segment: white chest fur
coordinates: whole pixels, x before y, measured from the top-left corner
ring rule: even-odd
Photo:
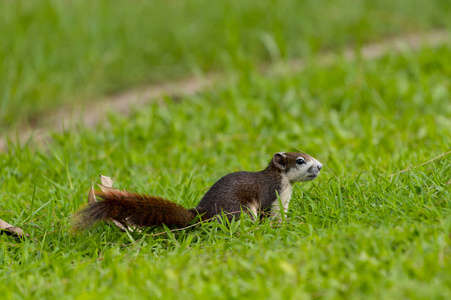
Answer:
[[[278,199],[274,199],[276,200],[272,203],[271,216],[272,217],[281,218],[281,212],[286,213],[288,209],[289,202],[291,198],[292,192],[292,185],[287,176],[283,174],[282,173],[282,178],[281,187],[279,195],[280,200]],[[279,200],[282,205],[282,207],[279,207]]]

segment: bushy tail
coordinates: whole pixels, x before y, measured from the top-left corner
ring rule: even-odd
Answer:
[[[105,189],[100,192],[96,192],[96,196],[104,200],[89,204],[74,215],[74,229],[78,230],[87,228],[99,221],[113,220],[135,226],[151,226],[164,224],[168,226],[185,227],[197,216],[197,212],[193,209],[189,210],[180,205],[159,197],[150,196],[128,192],[110,188],[112,189]]]

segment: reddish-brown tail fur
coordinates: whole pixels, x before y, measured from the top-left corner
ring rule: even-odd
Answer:
[[[99,221],[103,221],[112,219],[126,224],[137,226],[151,226],[164,224],[168,226],[185,227],[198,215],[194,209],[189,210],[180,205],[159,197],[150,196],[113,189],[108,189],[100,192],[96,192],[96,196],[104,200],[90,204],[83,209],[77,212],[74,217],[74,229],[83,229],[88,227]]]

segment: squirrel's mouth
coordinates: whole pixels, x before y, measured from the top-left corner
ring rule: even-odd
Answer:
[[[311,181],[313,180],[318,176],[314,174],[309,174],[311,175],[306,175],[305,177],[305,174],[302,180],[298,180],[301,181]]]

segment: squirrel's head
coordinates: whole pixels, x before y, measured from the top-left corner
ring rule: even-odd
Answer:
[[[291,153],[280,152],[273,155],[272,163],[276,168],[280,170],[282,174],[286,175],[291,183],[297,182],[308,181],[315,179],[318,175],[322,167],[322,164],[314,158],[306,154],[302,153],[291,152]]]

